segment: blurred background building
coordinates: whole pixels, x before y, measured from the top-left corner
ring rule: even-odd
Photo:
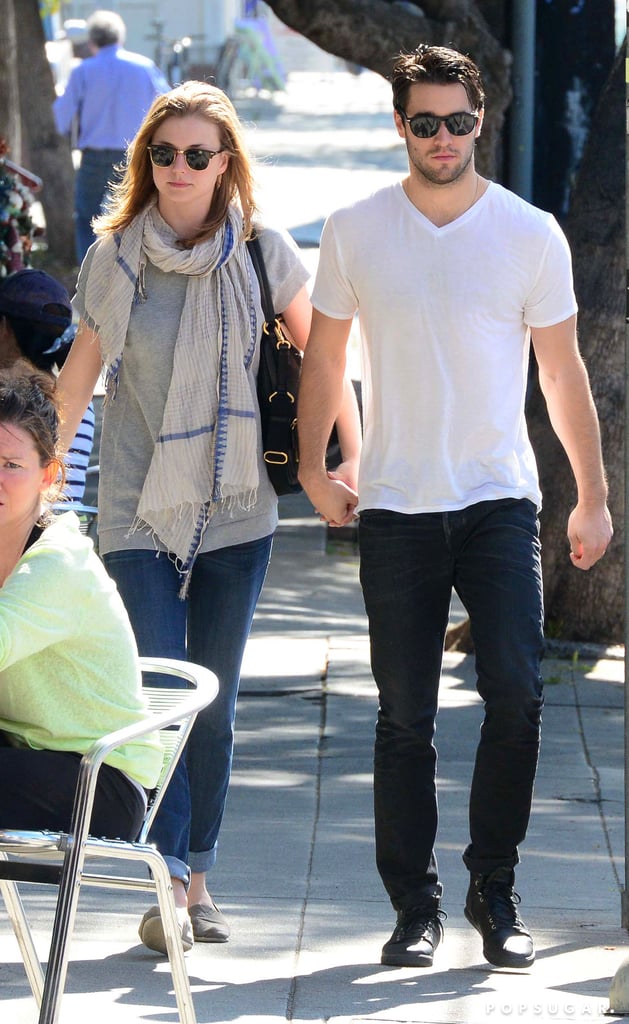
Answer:
[[[57,71],[57,85],[62,88],[81,36],[81,26],[94,10],[104,8],[115,10],[123,19],[127,28],[126,47],[153,59],[173,83],[187,78],[204,77],[213,74],[227,41],[242,27],[265,34],[268,49],[270,39],[278,38],[279,44],[290,32],[275,17],[266,4],[252,0],[180,0],[175,4],[168,0],[61,0],[58,12],[44,18],[50,60]]]

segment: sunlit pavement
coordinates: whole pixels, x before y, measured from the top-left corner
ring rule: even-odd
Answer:
[[[272,98],[240,98],[236,103],[247,130],[247,141],[257,160],[256,177],[260,184],[261,210],[268,223],[288,228],[299,243],[316,247],[324,219],[332,210],[399,178],[406,169],[405,149],[393,126],[390,86],[378,75],[364,70],[359,76],[344,71],[324,72],[290,72],[286,93],[275,93]]]

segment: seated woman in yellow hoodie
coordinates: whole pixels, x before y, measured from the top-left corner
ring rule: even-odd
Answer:
[[[54,517],[45,509],[63,486],[62,457],[57,448],[59,420],[52,379],[23,363],[0,373],[0,780],[0,828],[65,830],[69,825],[80,758],[96,738],[141,719],[145,712],[137,650],[127,614],[115,586],[93,550],[92,542],[80,533],[78,519],[72,511]],[[111,753],[100,772],[90,831],[93,835],[135,839],[146,807],[146,791],[155,785],[163,757],[156,737],[140,739]]]

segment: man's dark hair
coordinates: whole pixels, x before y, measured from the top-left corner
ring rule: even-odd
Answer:
[[[405,111],[410,89],[413,84],[432,84],[445,85],[458,83],[463,86],[473,111],[477,112],[483,109],[485,95],[479,68],[469,57],[451,48],[421,44],[412,53],[401,53],[395,60],[390,78],[392,86],[394,108]]]

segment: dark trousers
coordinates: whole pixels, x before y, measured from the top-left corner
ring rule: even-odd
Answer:
[[[526,836],[538,757],[543,700],[540,664],[543,648],[543,602],[537,513],[531,501],[510,499],[479,503],[459,511],[412,515],[376,510],[361,512],[359,528],[362,585],[369,622],[372,668],[379,694],[374,763],[374,793],[377,866],[393,905],[398,910],[419,905],[442,893],[434,849],[438,820],[434,735],[443,647],[453,587],[469,614],[476,655],[477,689],[486,704],[469,800],[470,843],[462,856],[470,872],[484,872],[518,863],[518,846]]]
[[[70,825],[81,754],[75,753],[12,747],[7,745],[6,737],[0,733],[0,827],[4,829],[67,831]],[[135,840],[143,820],[145,805],[141,794],[121,771],[105,763],[100,770],[90,828],[91,835],[113,839]]]
[[[125,158],[125,151],[114,149],[93,150],[87,149],[82,152],[80,167],[77,172],[75,183],[75,237],[77,261],[81,264],[89,246],[94,242],[96,237],[92,230],[91,221],[103,211],[109,184],[120,180],[120,176],[115,169]]]

